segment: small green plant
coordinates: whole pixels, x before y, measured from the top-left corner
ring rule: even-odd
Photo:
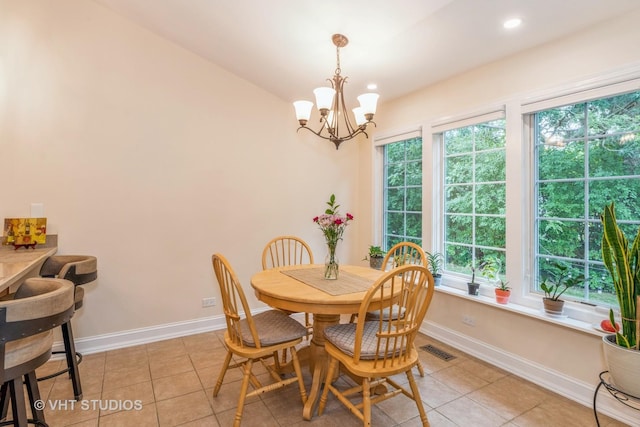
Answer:
[[[571,276],[568,266],[559,262],[552,262],[552,266],[553,270],[549,273],[552,283],[548,283],[546,278],[540,283],[540,287],[545,294],[545,298],[556,301],[569,289],[579,284],[584,282],[584,275],[580,274],[574,277]]]
[[[370,258],[384,258],[385,254],[385,252],[380,248],[382,247],[378,246],[371,245],[369,248],[368,254],[369,255],[365,256],[364,260],[368,260]]]
[[[507,291],[511,289],[509,288],[511,287],[507,286],[509,282],[506,282],[502,280],[500,280],[498,286],[497,284],[497,289],[499,289],[503,291]]]
[[[499,258],[495,257],[488,257],[480,264],[481,271],[481,275],[489,281],[493,283],[497,282],[501,278],[499,277],[502,268],[502,264]]]
[[[444,257],[443,254],[436,252],[430,253],[432,252],[426,252],[428,267],[433,276],[439,275],[442,273],[444,261]]]

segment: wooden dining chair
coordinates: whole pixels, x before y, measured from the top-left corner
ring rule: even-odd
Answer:
[[[394,269],[404,265],[421,265],[427,268],[427,257],[425,251],[418,245],[412,242],[404,241],[396,244],[386,254],[382,264],[383,271],[389,268]],[[394,321],[402,313],[400,305],[393,305],[388,312],[383,313],[386,321],[390,316]],[[378,312],[367,313],[367,320],[377,320]],[[424,368],[418,360],[417,368],[421,377],[424,377]],[[354,322],[356,314],[352,314],[350,322]]]
[[[419,357],[414,341],[430,304],[434,293],[434,282],[431,273],[422,265],[408,264],[387,272],[377,280],[366,294],[360,306],[356,323],[340,324],[328,327],[324,330],[325,348],[329,358],[329,366],[325,380],[325,386],[319,403],[318,412],[320,416],[326,405],[329,391],[367,426],[371,426],[371,405],[398,395],[403,394],[415,401],[423,426],[429,426],[428,421],[412,371],[413,367],[417,365]],[[340,365],[354,376],[360,378],[363,383],[347,389],[337,388],[333,384]],[[385,313],[395,305],[399,306],[403,314],[394,319],[387,318]],[[390,377],[405,372],[409,385],[409,390]],[[390,391],[372,398],[372,390],[381,385],[389,386]],[[378,313],[377,320],[367,320],[367,313]]]
[[[308,264],[314,264],[313,254],[309,246],[305,241],[298,237],[289,235],[282,235],[274,238],[265,245],[262,255],[262,266],[263,270],[293,265]],[[312,331],[312,326],[309,313],[304,313],[305,326],[308,331],[307,337],[311,335]]]
[[[213,391],[213,397],[217,396],[223,382],[225,374],[229,368],[242,367],[243,377],[237,409],[233,426],[240,426],[245,399],[278,389],[294,382],[298,383],[302,404],[306,402],[307,396],[295,347],[306,335],[307,331],[305,327],[280,310],[270,310],[252,315],[241,284],[226,258],[219,254],[213,254],[212,259],[213,268],[220,288],[227,328],[224,338],[227,354]],[[287,350],[291,353],[295,376],[287,378],[279,376],[278,352]],[[263,386],[252,371],[253,364],[258,361],[263,364],[271,376],[274,382]],[[275,367],[264,362],[273,357]],[[241,359],[233,364],[229,364],[234,356]],[[249,391],[250,382],[253,387],[253,391]]]

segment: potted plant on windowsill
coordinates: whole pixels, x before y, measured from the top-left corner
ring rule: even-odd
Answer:
[[[640,396],[640,339],[638,335],[640,331],[640,313],[637,308],[640,303],[640,227],[631,245],[616,221],[614,202],[610,205],[605,207],[601,220],[603,226],[602,249],[603,261],[611,276],[620,308],[622,330],[603,337],[603,342],[605,358],[613,384],[620,390],[633,396]],[[613,309],[609,314],[609,319],[612,325],[616,325]]]
[[[543,291],[545,295],[543,299],[544,312],[552,316],[559,316],[563,315],[564,301],[559,298],[569,289],[583,282],[584,280],[584,275],[580,274],[574,277],[571,276],[568,266],[559,262],[553,262],[552,266],[554,270],[550,274],[553,283],[548,283],[546,279],[541,282],[540,287]]]
[[[428,267],[434,279],[434,286],[440,286],[442,278],[442,272],[444,260],[443,254],[438,252],[426,252]]]
[[[495,294],[497,303],[503,304],[507,304],[510,297],[510,293],[511,293],[510,287],[507,286],[509,282],[505,282],[502,280],[500,280],[499,283],[495,289]]]
[[[376,269],[380,270],[382,266],[383,258],[384,260],[385,253],[380,246],[371,245],[367,256],[365,256],[364,260],[368,260],[370,267]]]
[[[472,273],[471,281],[467,282],[468,290],[468,294],[471,295],[477,296],[479,293],[479,288],[480,284],[476,282],[475,281],[476,266],[473,262],[470,264],[470,268]]]

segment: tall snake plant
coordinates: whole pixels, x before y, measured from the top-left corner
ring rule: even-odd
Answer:
[[[616,332],[616,340],[617,344],[624,347],[638,350],[640,343],[638,336],[640,329],[637,313],[638,304],[640,293],[640,227],[631,246],[616,221],[614,203],[609,204],[601,216],[603,226],[602,251],[604,264],[611,274],[620,308],[622,324],[622,332]],[[613,310],[610,310],[610,321],[615,325]]]

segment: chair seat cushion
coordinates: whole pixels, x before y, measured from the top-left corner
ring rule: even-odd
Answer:
[[[330,326],[324,330],[325,339],[337,347],[346,354],[353,356],[355,349],[355,340],[357,323],[347,323]],[[377,357],[383,357],[385,353],[385,345],[381,345],[380,352],[377,353],[376,348],[378,340],[376,336],[379,326],[379,321],[366,321],[364,325],[361,347],[360,359],[365,360],[372,360]],[[396,352],[403,351],[400,347]]]
[[[308,332],[304,326],[283,312],[278,310],[269,310],[252,316],[260,341],[260,345],[263,347],[280,344],[288,341],[292,341],[306,336]],[[241,322],[242,339],[244,344],[251,347],[257,347],[250,332],[249,326],[246,319],[242,319]]]
[[[401,309],[398,305],[393,305],[390,310],[388,307],[383,309],[382,316],[384,321],[393,320],[404,317],[405,310],[403,306]],[[379,320],[380,316],[380,311],[370,311],[372,312],[367,312],[366,316],[366,320]]]

